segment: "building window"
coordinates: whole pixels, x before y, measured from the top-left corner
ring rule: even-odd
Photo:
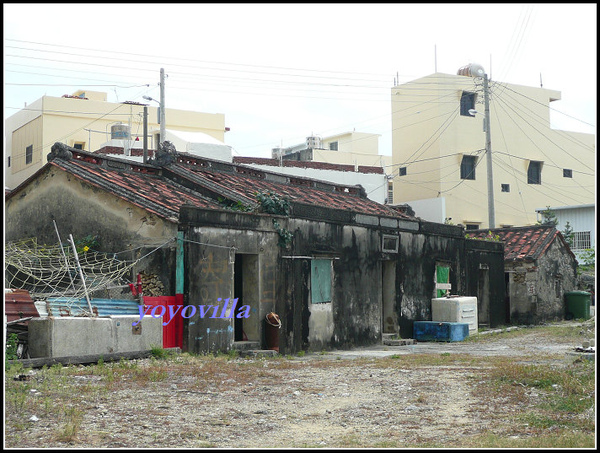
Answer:
[[[393,204],[393,184],[392,182],[388,182],[388,188],[387,203],[389,204]]]
[[[33,157],[33,145],[30,145],[26,147],[26,164],[28,164],[32,163]]]
[[[510,185],[508,184],[501,184],[501,192],[510,192]]]
[[[311,300],[313,304],[331,302],[332,274],[332,260],[328,259],[313,259],[311,262]]]
[[[542,161],[530,161],[528,168],[527,179],[527,184],[541,184],[541,177]]]
[[[338,151],[338,142],[336,141],[334,142],[329,143],[329,150]]]
[[[76,149],[80,150],[84,150],[85,146],[85,142],[75,142],[73,146]]]
[[[8,156],[7,161],[7,166],[10,167],[11,167],[11,156]]]
[[[583,231],[581,232],[573,232],[573,236],[572,245],[571,249],[576,250],[585,250],[591,248],[591,231]]]
[[[438,263],[436,266],[435,278],[436,296],[438,298],[443,297],[450,293],[451,286],[449,282],[450,282],[450,267],[448,264],[444,264]]]
[[[463,156],[461,163],[460,170],[460,175],[461,179],[475,180],[475,174],[476,156]]]
[[[463,91],[460,102],[460,116],[467,116],[471,117],[474,116],[469,113],[469,109],[475,109],[476,93],[468,92]]]
[[[387,235],[383,235],[382,242],[382,251],[388,253],[398,253],[399,237],[397,236]]]
[[[572,169],[563,169],[563,177],[568,178],[572,178]]]
[[[405,176],[407,173],[407,167],[400,167],[399,170],[399,176]]]
[[[562,285],[561,276],[559,275],[558,274],[555,278],[554,284],[555,290],[555,297],[558,299],[562,299]]]
[[[479,228],[479,224],[471,224],[467,223],[465,226],[466,230],[478,230]]]

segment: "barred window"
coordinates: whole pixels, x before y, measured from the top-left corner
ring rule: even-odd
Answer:
[[[575,250],[583,250],[591,248],[591,235],[590,231],[584,231],[582,232],[573,232],[573,239],[571,248]]]

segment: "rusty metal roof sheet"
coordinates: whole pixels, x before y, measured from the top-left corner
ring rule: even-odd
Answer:
[[[40,316],[28,291],[20,289],[11,289],[5,291],[5,313],[8,322],[30,317],[38,317]],[[27,324],[29,322],[24,320],[23,324]]]

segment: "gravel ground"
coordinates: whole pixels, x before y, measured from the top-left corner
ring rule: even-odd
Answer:
[[[5,447],[168,448],[213,447],[217,448],[398,447],[430,444],[459,446],[461,438],[489,432],[510,436],[512,416],[535,402],[536,394],[532,392],[518,405],[501,398],[492,399],[476,390],[486,364],[478,360],[449,360],[435,366],[425,359],[421,365],[413,360],[422,354],[436,354],[443,357],[466,354],[470,357],[507,356],[519,361],[552,363],[563,367],[576,346],[571,338],[539,336],[534,328],[524,335],[497,340],[491,335],[485,342],[421,343],[411,346],[383,346],[276,359],[218,358],[196,358],[184,355],[169,359],[154,379],[142,379],[144,373],[123,376],[120,382],[110,382],[106,374],[90,374],[91,367],[74,367],[80,371],[66,373],[62,382],[72,396],[66,406],[77,408],[80,414],[76,432],[68,441],[56,436],[66,421],[44,414],[6,412]],[[34,370],[31,380],[23,384],[34,390],[29,398],[44,398],[43,392],[44,371]],[[138,371],[157,364],[154,359],[139,359],[133,365]],[[582,339],[594,338],[593,323],[582,327]],[[124,367],[114,362],[104,367]],[[27,421],[34,414],[38,421]]]

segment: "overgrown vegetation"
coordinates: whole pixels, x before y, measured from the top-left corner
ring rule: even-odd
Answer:
[[[18,358],[17,354],[18,342],[18,335],[15,333],[10,333],[7,337],[5,348],[5,360],[13,360]]]
[[[260,204],[262,212],[279,215],[288,216],[290,213],[290,205],[287,199],[276,194],[271,192],[264,193],[260,191],[256,193],[256,199]]]
[[[465,238],[468,239],[482,240],[486,241],[501,242],[500,236],[498,234],[494,234],[490,231],[488,229],[488,233],[486,236],[482,237],[478,237],[474,234],[473,233],[469,233],[465,234]]]

